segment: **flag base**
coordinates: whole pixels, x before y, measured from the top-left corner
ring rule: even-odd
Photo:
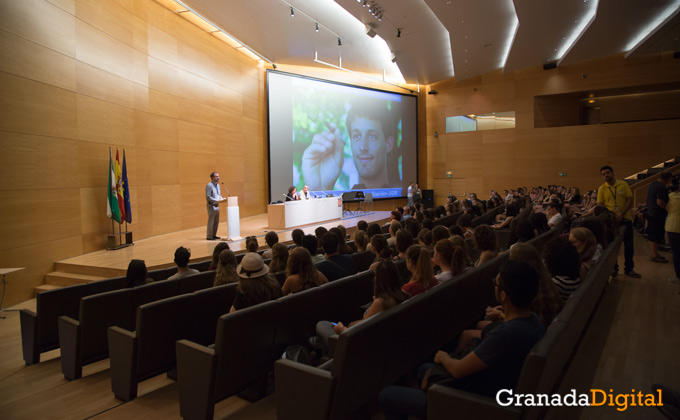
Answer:
[[[107,250],[115,250],[123,248],[134,245],[133,241],[132,232],[128,231],[124,231],[126,232],[121,232],[108,235],[108,243]]]

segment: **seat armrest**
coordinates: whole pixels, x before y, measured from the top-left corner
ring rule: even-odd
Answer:
[[[132,400],[137,397],[137,341],[136,332],[132,332],[116,326],[107,328],[110,362],[111,382],[111,387],[115,397],[125,402]]]
[[[71,381],[82,377],[82,361],[80,356],[81,340],[81,333],[80,322],[67,316],[60,316],[58,320],[59,337],[61,352],[62,372],[67,380]]]
[[[22,309],[20,312],[20,318],[21,332],[23,357],[26,365],[31,365],[40,362],[40,346],[38,340],[38,320],[36,312],[26,309]]]
[[[177,377],[179,389],[180,414],[183,419],[202,419],[209,420],[213,418],[215,402],[215,385],[216,379],[217,357],[215,350],[184,339],[176,342],[177,369]]]
[[[275,364],[276,411],[278,420],[323,419],[328,417],[335,382],[330,371],[324,370],[285,359],[280,359]]]
[[[522,411],[517,407],[511,406],[506,407],[498,404],[495,398],[488,397],[440,385],[434,385],[427,391],[427,420],[448,420],[452,418],[452,410],[455,410],[455,416],[456,420],[474,420],[481,419],[508,420],[519,420]]]

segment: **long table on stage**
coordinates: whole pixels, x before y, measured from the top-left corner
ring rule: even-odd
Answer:
[[[286,229],[294,227],[333,220],[341,218],[343,209],[341,197],[327,197],[307,200],[289,201],[277,204],[270,204],[268,207],[268,224],[270,229]]]

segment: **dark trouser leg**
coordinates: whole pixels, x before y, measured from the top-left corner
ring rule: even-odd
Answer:
[[[208,210],[208,214],[207,235],[206,233],[207,238],[211,238],[217,236],[217,231],[219,223],[219,210],[214,210],[210,207]]]
[[[680,278],[680,233],[667,232],[671,247],[676,278]]]
[[[632,222],[628,221],[624,221],[620,223],[625,227],[623,242],[624,248],[624,272],[631,272],[634,268],[634,263],[633,259],[634,253],[634,240]]]

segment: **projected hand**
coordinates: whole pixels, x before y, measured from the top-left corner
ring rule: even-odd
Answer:
[[[344,144],[339,130],[335,124],[331,124],[327,126],[331,131],[325,131],[319,134],[314,135],[312,141],[303,154],[302,159],[302,171],[305,182],[309,186],[311,190],[332,190],[341,170],[344,160],[343,150]]]

